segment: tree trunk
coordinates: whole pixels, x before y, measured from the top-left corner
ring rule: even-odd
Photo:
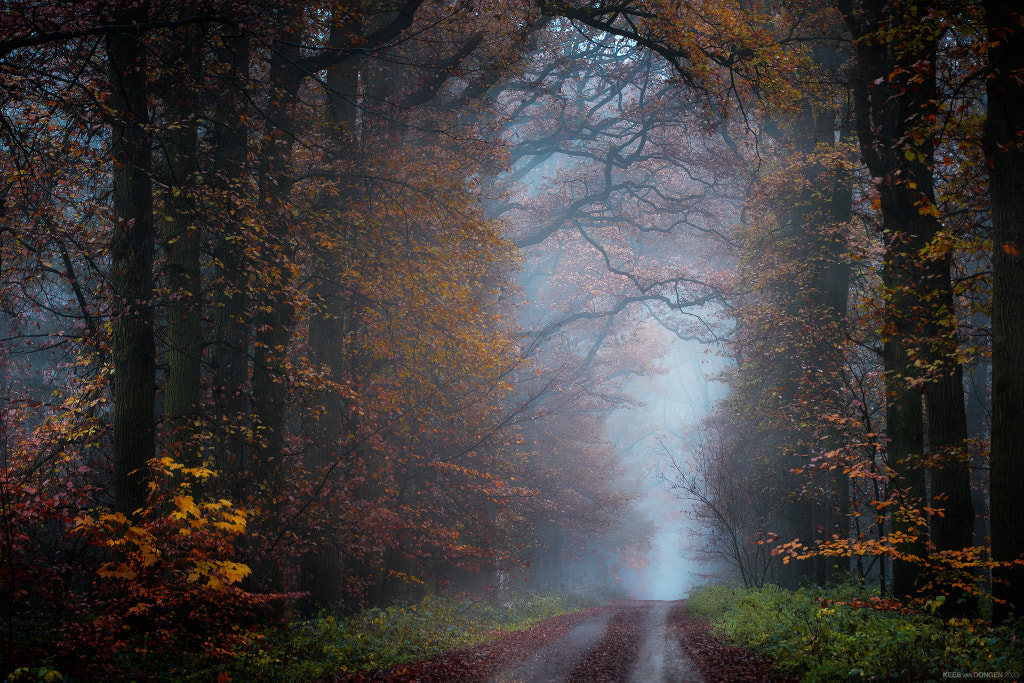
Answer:
[[[1008,0],[986,0],[985,5],[990,43],[989,61],[993,70],[987,81],[988,113],[984,131],[985,150],[989,165],[993,240],[992,375],[991,518],[992,558],[999,562],[1012,562],[1024,556],[1024,404],[1024,294],[1024,151],[1021,146],[1024,133],[1024,83],[1024,34],[1019,7]],[[994,572],[995,619],[1000,622],[1013,613],[1019,616],[1024,610],[1024,566],[1018,565],[997,568]]]
[[[879,194],[886,251],[884,279],[887,295],[883,351],[886,375],[888,462],[906,504],[944,507],[944,518],[933,517],[933,542],[938,550],[958,550],[971,544],[974,514],[970,494],[969,468],[965,455],[967,434],[961,369],[954,356],[958,344],[950,278],[951,254],[936,258],[922,256],[922,251],[942,229],[935,203],[932,169],[937,102],[935,71],[938,33],[924,8],[911,4],[868,0],[855,9],[849,0],[839,3],[856,41],[858,71],[855,80],[856,120],[862,153]],[[911,560],[899,559],[893,562],[894,596],[914,595],[920,570],[913,561],[926,558],[925,529],[897,513],[892,521],[892,530],[914,538],[899,549]],[[934,491],[943,501],[927,501],[922,456],[924,445],[922,391],[928,414],[929,445],[940,457],[933,477]],[[914,31],[914,36],[888,40],[889,31]]]
[[[200,31],[192,26],[175,31],[167,53],[173,57],[170,72],[165,75],[163,92],[168,129],[164,137],[165,194],[161,224],[165,259],[164,271],[167,293],[165,371],[163,391],[163,449],[186,467],[201,465],[201,451],[196,436],[202,393],[201,377],[202,321],[199,227],[196,223],[196,194],[199,99],[198,85],[192,76],[201,72],[201,61],[197,46]]]
[[[113,164],[113,224],[110,271],[114,299],[112,336],[114,380],[113,451],[115,509],[131,517],[146,504],[149,459],[155,456],[154,414],[155,406],[155,370],[152,302],[154,231],[152,192],[152,159],[146,79],[146,49],[140,41],[140,31],[127,29],[107,36],[107,48],[113,121],[110,154]],[[119,23],[128,27],[145,19],[147,7],[141,2],[136,9],[123,11],[118,18]]]
[[[343,289],[342,274],[347,255],[333,249],[327,249],[315,256],[313,301],[314,307],[309,324],[310,357],[313,362],[328,369],[331,382],[340,388],[350,376],[347,365],[351,360],[350,346],[354,303]],[[302,559],[301,587],[309,596],[309,607],[315,608],[338,603],[342,600],[342,567],[340,550],[337,546],[338,531],[331,510],[323,510],[326,517],[319,539]],[[307,459],[309,470],[316,476],[330,476],[324,495],[340,483],[341,468],[335,467],[348,443],[345,437],[345,401],[337,390],[327,390],[316,397],[320,413],[314,425]],[[328,69],[326,99],[328,138],[332,141],[335,153],[342,157],[355,154],[356,102],[358,94],[359,74],[351,60]],[[343,231],[342,242],[346,252],[354,242],[349,226],[336,226]],[[346,201],[346,188],[340,186],[337,201]],[[342,30],[356,27],[337,26]],[[339,41],[332,36],[332,45]]]
[[[247,82],[249,70],[249,37],[243,32],[222,34],[217,66],[223,87],[215,107],[212,141],[212,164],[208,178],[212,199],[211,214],[216,217],[218,229],[213,238],[214,270],[213,304],[214,342],[212,357],[212,418],[215,423],[214,462],[236,498],[243,499],[249,477],[246,459],[250,440],[248,432],[249,322],[247,315],[248,274],[244,248],[245,232],[241,219],[249,213],[246,195],[248,142]]]
[[[271,550],[281,537],[283,496],[287,383],[286,354],[294,323],[293,283],[290,266],[294,252],[289,200],[292,184],[290,177],[293,139],[289,132],[291,115],[302,77],[295,67],[299,59],[301,34],[300,15],[295,7],[286,4],[278,13],[281,34],[272,51],[269,70],[269,99],[261,144],[257,212],[264,224],[260,239],[260,278],[253,294],[258,302],[253,347],[253,379],[254,455],[253,459],[254,493],[258,490],[259,504],[264,509],[263,550]],[[253,579],[261,589],[279,590],[283,582],[277,560],[262,553],[253,567]]]
[[[921,505],[926,495],[924,470],[916,464],[924,448],[924,430],[922,401],[920,393],[905,381],[914,369],[905,350],[903,334],[895,327],[886,332],[883,344],[883,357],[886,391],[886,463],[892,475],[890,479],[890,492],[897,487],[902,490],[901,503]],[[897,512],[890,520],[890,533],[908,534],[916,540],[897,544],[900,552],[918,559],[910,561],[895,557],[892,562],[893,583],[892,590],[895,597],[902,598],[916,593],[921,561],[926,553],[923,530]],[[893,272],[899,270],[887,262],[884,268],[883,282],[888,289],[900,286],[903,276]]]
[[[850,332],[847,322],[851,274],[849,251],[848,226],[853,216],[853,173],[840,163],[828,169],[820,190],[825,195],[822,220],[826,223],[817,248],[821,266],[815,270],[812,289],[817,295],[814,304],[815,316],[826,329],[819,351],[822,356],[822,369],[828,373],[835,373],[829,378],[827,389],[835,390],[847,359],[834,356],[836,350],[844,347],[845,336]],[[830,485],[836,499],[827,506],[828,522],[825,535],[849,539],[851,535],[851,480],[842,468],[836,468],[830,475]],[[843,565],[835,557],[826,558],[825,579],[820,585],[836,582],[852,573],[849,558]],[[824,140],[826,135],[835,136],[835,117],[831,111],[818,116],[819,140]],[[850,145],[852,132],[849,122],[852,112],[843,110],[840,114],[845,123],[840,126],[838,140],[841,145]],[[825,449],[837,448],[846,444],[845,436],[841,434],[822,445]]]
[[[797,282],[785,285],[785,318],[791,322],[785,342],[792,350],[780,365],[780,394],[784,412],[803,411],[807,382],[823,382],[822,392],[827,393],[835,378],[833,350],[837,344],[836,336],[846,316],[849,281],[845,234],[834,227],[849,220],[852,208],[851,181],[847,172],[820,163],[814,155],[819,145],[835,146],[835,112],[830,109],[821,112],[806,111],[789,135],[793,153],[804,156],[800,192],[782,191],[777,200],[783,246],[779,248],[792,250],[788,258],[804,265],[806,275]],[[829,539],[835,533],[847,534],[849,530],[836,531],[835,502],[827,495],[819,499],[800,493],[795,483],[804,484],[807,474],[790,478],[788,495],[800,497],[783,504],[781,516],[784,526],[777,531],[784,538],[799,538],[810,544],[815,539]],[[779,584],[795,589],[808,580],[823,585],[831,579],[833,560],[817,554],[809,560],[791,562],[778,568]],[[783,469],[805,468],[807,456],[832,448],[818,434],[797,428],[782,438],[795,452],[782,463]],[[827,492],[846,489],[848,481],[825,481],[831,474],[817,473],[815,487]],[[805,339],[806,330],[815,330],[815,339]]]

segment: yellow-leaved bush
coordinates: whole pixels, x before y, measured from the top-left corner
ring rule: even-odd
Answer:
[[[72,531],[87,534],[94,545],[108,549],[113,557],[97,570],[101,577],[129,582],[145,582],[148,575],[164,581],[171,577],[167,591],[175,584],[198,585],[221,593],[251,574],[246,564],[225,558],[232,553],[234,540],[246,531],[249,512],[225,498],[207,499],[192,489],[201,489],[202,483],[217,475],[206,467],[187,467],[167,456],[150,461],[155,476],[147,509],[138,511],[132,520],[121,512],[103,511],[92,514],[80,514]]]

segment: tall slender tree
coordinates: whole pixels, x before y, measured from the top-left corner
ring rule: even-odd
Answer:
[[[201,370],[202,352],[202,320],[201,233],[198,178],[199,168],[198,130],[202,107],[201,84],[198,79],[202,72],[201,27],[187,24],[173,31],[162,51],[171,56],[168,65],[159,77],[159,94],[165,105],[166,130],[163,134],[162,203],[160,210],[161,243],[164,250],[165,308],[163,404],[163,449],[183,463],[193,467],[201,464],[201,450],[197,435],[200,431],[197,426],[203,402]],[[187,5],[183,12],[186,16],[194,11]]]

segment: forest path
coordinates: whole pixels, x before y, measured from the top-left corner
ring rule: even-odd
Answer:
[[[693,683],[702,683],[704,678],[688,655],[683,650],[679,639],[670,628],[668,617],[670,607],[674,604],[669,602],[658,602],[649,611],[649,625],[646,637],[646,642],[635,663],[629,679],[631,683],[656,683],[672,681],[685,681]]]
[[[493,679],[495,683],[542,683],[567,680],[573,672],[577,661],[583,654],[596,646],[606,630],[611,613],[606,613],[588,619],[578,625],[569,632],[503,672]]]
[[[348,681],[406,681],[446,683],[555,683],[565,681],[575,683],[655,683],[668,682],[699,683],[722,683],[734,681],[769,681],[769,664],[750,652],[731,646],[704,621],[686,613],[683,602],[619,600],[609,604],[549,619],[528,630],[510,633],[490,642],[450,652],[433,659],[395,667],[390,670],[364,673],[336,679]]]
[[[702,683],[704,678],[683,650],[678,639],[669,627],[669,609],[675,603],[648,601],[617,601],[610,611],[585,620],[570,631],[502,672],[492,680],[496,683],[546,683],[558,681],[629,681],[633,683],[656,683],[680,681]]]

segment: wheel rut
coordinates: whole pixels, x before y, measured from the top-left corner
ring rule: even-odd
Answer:
[[[670,602],[644,601],[618,601],[611,612],[588,619],[560,638],[549,643],[533,654],[503,671],[492,680],[496,683],[549,683],[559,681],[570,683],[595,683],[603,681],[627,681],[631,683],[654,683],[671,682],[704,683],[703,676],[683,649],[669,624]]]
[[[603,636],[612,614],[606,613],[582,622],[562,637],[546,645],[529,657],[503,672],[492,680],[496,683],[547,683],[555,681],[566,681],[573,672],[580,657],[594,646]]]

